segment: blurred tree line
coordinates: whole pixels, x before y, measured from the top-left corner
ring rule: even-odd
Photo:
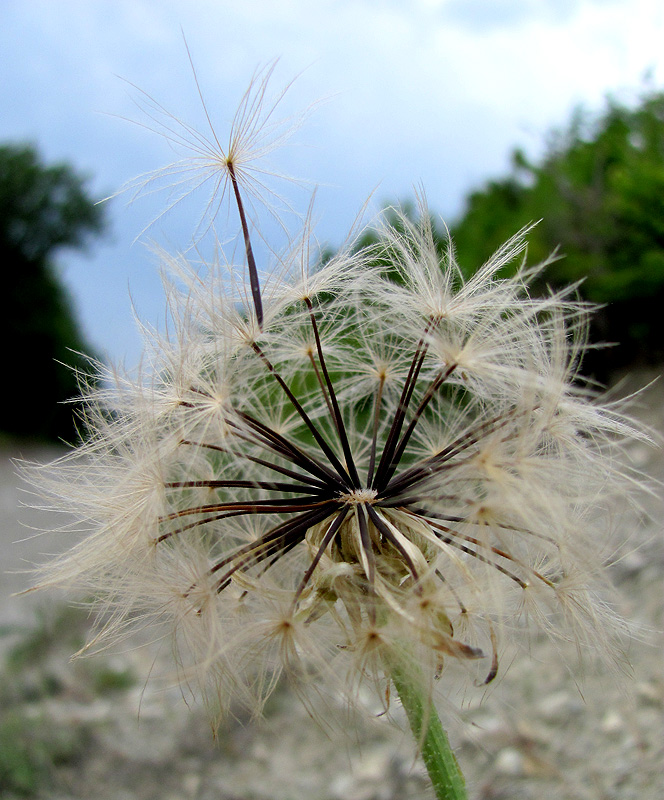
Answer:
[[[4,389],[0,396],[0,431],[14,436],[75,439],[74,405],[65,403],[78,395],[77,370],[86,371],[86,360],[80,353],[91,352],[78,329],[69,299],[56,271],[54,258],[63,248],[83,248],[90,236],[101,233],[104,223],[102,211],[87,194],[84,179],[67,164],[44,165],[35,149],[28,145],[0,145],[0,253],[2,257],[2,313],[0,317],[0,346],[3,351]]]
[[[489,182],[468,196],[463,214],[451,231],[462,272],[469,275],[518,230],[532,222],[540,221],[529,234],[528,263],[536,264],[557,250],[560,256],[543,274],[533,289],[539,293],[581,281],[578,291],[581,298],[602,306],[591,320],[591,341],[616,345],[587,354],[584,370],[607,377],[611,371],[633,361],[655,361],[664,358],[664,93],[649,92],[632,108],[609,99],[602,114],[592,115],[579,109],[565,128],[551,135],[543,157],[535,164],[520,150],[513,151],[509,175]],[[441,224],[434,227],[442,250],[447,235]],[[371,244],[371,235],[363,238],[361,245]],[[387,210],[387,223],[395,221]],[[414,207],[405,206],[412,215]]]

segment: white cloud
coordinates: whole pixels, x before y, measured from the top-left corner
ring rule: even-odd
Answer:
[[[623,0],[443,0],[436,4],[445,19],[458,23],[472,32],[477,33],[498,29],[513,29],[530,22],[541,22],[558,25],[568,23],[583,7],[588,5],[601,6],[620,4]]]

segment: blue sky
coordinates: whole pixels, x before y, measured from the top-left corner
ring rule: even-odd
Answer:
[[[141,121],[132,82],[183,119],[202,126],[202,113],[182,37],[184,31],[208,105],[221,135],[256,67],[279,56],[275,87],[299,75],[285,101],[284,111],[295,113],[322,99],[282,153],[275,155],[276,167],[309,182],[289,198],[305,212],[311,187],[318,185],[316,204],[319,240],[339,244],[370,192],[376,208],[384,201],[412,196],[414,185],[423,185],[432,208],[450,221],[460,212],[465,193],[506,170],[511,149],[518,144],[533,156],[541,152],[547,131],[564,123],[576,105],[597,109],[608,91],[627,101],[636,96],[647,72],[654,87],[664,87],[664,11],[659,0],[280,0],[150,0],[4,0],[0,5],[0,140],[34,141],[48,161],[66,159],[91,176],[91,189],[99,196],[109,195],[134,176],[170,162],[174,157],[165,141],[123,118]],[[110,233],[84,256],[62,253],[59,266],[91,345],[115,360],[135,364],[141,348],[132,309],[145,321],[158,325],[164,311],[157,266],[148,245],[150,238],[170,248],[185,245],[193,220],[187,209],[169,214],[136,243],[136,237],[156,213],[155,199],[128,204],[122,197],[109,202]]]

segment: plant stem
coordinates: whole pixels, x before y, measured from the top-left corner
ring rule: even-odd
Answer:
[[[388,670],[407,715],[412,732],[421,749],[421,754],[434,788],[436,799],[441,800],[467,800],[465,781],[433,704],[423,691],[421,686],[403,663],[392,661]]]

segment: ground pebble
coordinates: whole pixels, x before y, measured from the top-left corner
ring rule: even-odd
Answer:
[[[523,774],[523,756],[516,748],[505,748],[498,753],[495,762],[495,769],[500,773],[507,775],[517,776]]]
[[[601,728],[604,733],[611,734],[620,732],[624,726],[624,722],[619,713],[614,710],[609,710],[604,716],[601,722]]]
[[[583,704],[580,698],[576,697],[566,690],[561,690],[545,696],[537,705],[537,709],[540,715],[548,721],[557,722],[563,721],[569,717],[579,713],[583,710]]]

